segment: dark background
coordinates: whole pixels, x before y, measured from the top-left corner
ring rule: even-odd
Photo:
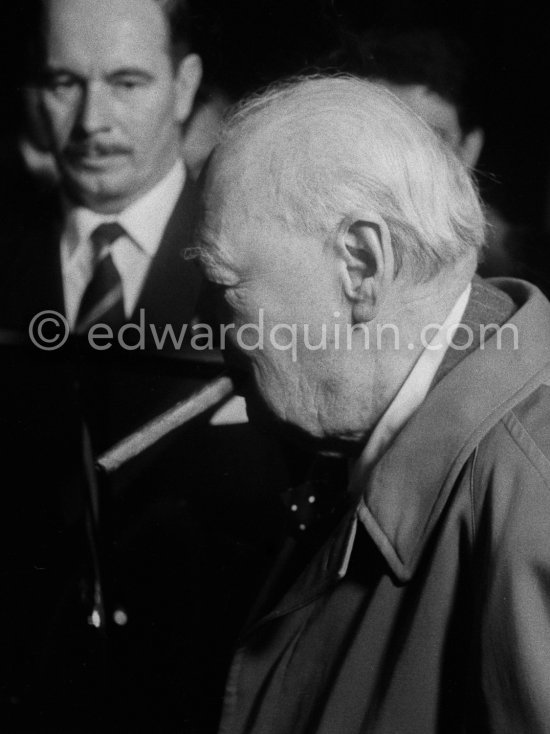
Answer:
[[[281,76],[297,72],[331,47],[341,29],[361,29],[381,25],[393,27],[415,24],[429,24],[458,32],[469,42],[479,62],[477,79],[480,117],[486,131],[486,143],[480,166],[480,181],[486,198],[503,212],[509,221],[548,230],[550,216],[547,210],[547,186],[550,140],[550,109],[546,99],[550,39],[544,3],[500,3],[493,0],[464,0],[460,4],[431,0],[388,0],[378,3],[367,0],[235,0],[197,0],[191,3],[195,17],[197,50],[202,54],[209,79],[237,97]],[[1,97],[0,138],[3,155],[9,150],[21,123],[18,95],[24,25],[25,1],[3,5],[1,12],[0,65],[0,93]]]

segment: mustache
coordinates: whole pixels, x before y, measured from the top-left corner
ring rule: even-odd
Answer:
[[[69,157],[74,158],[100,156],[104,156],[120,154],[128,154],[132,152],[132,148],[121,143],[97,140],[86,140],[84,141],[75,141],[68,144],[65,149],[65,154]]]

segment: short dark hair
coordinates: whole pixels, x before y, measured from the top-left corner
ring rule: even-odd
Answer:
[[[401,85],[423,85],[444,99],[456,108],[463,133],[469,132],[477,123],[474,58],[471,51],[462,39],[441,29],[422,27],[421,28],[391,29],[382,28],[344,36],[339,47],[319,63],[322,68],[333,71],[337,70],[372,79],[379,79]]]

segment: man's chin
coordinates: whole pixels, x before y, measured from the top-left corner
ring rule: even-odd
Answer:
[[[104,171],[86,171],[80,169],[64,172],[65,190],[70,199],[78,205],[86,207],[95,211],[110,214],[119,212],[132,201],[132,194],[124,184],[124,178],[119,171],[108,172]]]
[[[254,390],[244,391],[249,422],[262,432],[268,434],[285,443],[290,443],[309,453],[325,453],[345,455],[351,458],[358,456],[361,452],[365,444],[365,438],[353,436],[345,437],[338,435],[327,435],[318,426],[313,427],[307,424],[300,416],[290,419],[280,417],[270,408],[262,397]]]
[[[248,389],[243,390],[241,385],[241,393],[245,397],[249,422],[254,425],[257,430],[270,435],[286,443],[290,442],[300,448],[309,452],[328,451],[335,451],[339,453],[348,453],[352,450],[347,442],[317,432],[298,416],[293,420],[278,416],[268,405],[261,395],[248,385]]]

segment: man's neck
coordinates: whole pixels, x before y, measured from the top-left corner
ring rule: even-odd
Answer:
[[[185,170],[181,162],[177,161],[170,171],[151,189],[124,210],[116,215],[117,220],[124,228],[135,244],[152,257],[156,253],[164,231],[185,182]],[[109,216],[82,206],[75,206],[66,200],[65,205],[65,244],[67,255],[71,255],[91,230]]]
[[[338,406],[346,405],[346,416],[340,416],[341,424],[346,426],[346,434],[337,431],[337,415],[326,420],[328,432],[335,442],[363,445],[374,429],[382,416],[402,387],[439,326],[443,324],[469,283],[474,271],[471,264],[465,264],[448,275],[436,277],[427,284],[404,287],[398,282],[375,321],[368,324],[368,348],[363,332],[358,331],[353,349],[342,353],[341,368],[341,378],[333,389],[338,389],[338,399],[333,396],[331,403]]]

